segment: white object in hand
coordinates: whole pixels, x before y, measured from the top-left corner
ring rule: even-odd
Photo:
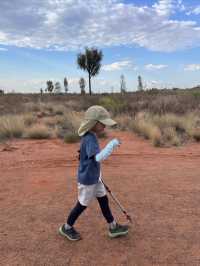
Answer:
[[[113,152],[114,148],[115,148],[120,145],[120,141],[119,140],[115,138],[116,139],[111,140],[106,146],[105,148],[101,150],[98,154],[96,154],[95,158],[97,162],[99,162],[108,158],[111,153]]]

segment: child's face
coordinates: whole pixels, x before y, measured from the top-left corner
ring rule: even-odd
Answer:
[[[103,132],[106,126],[102,123],[98,121],[93,128],[92,131],[96,133],[97,135]]]

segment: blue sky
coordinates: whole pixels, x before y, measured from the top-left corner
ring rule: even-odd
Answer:
[[[125,76],[127,90],[132,91],[137,89],[137,77],[141,74],[144,85],[148,88],[155,87],[161,88],[166,87],[190,87],[200,84],[200,4],[199,0],[92,0],[14,0],[10,1],[0,0],[1,15],[0,20],[0,87],[7,92],[13,91],[20,92],[39,92],[40,88],[45,88],[47,80],[59,81],[62,86],[64,77],[69,80],[69,92],[79,92],[78,80],[83,76],[87,83],[87,74],[78,68],[76,62],[77,54],[84,51],[84,47],[96,47],[102,50],[104,56],[100,73],[92,81],[92,87],[94,92],[102,92],[119,91],[121,74]]]

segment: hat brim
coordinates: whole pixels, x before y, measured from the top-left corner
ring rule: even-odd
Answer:
[[[98,121],[92,120],[84,120],[81,124],[79,129],[78,130],[78,135],[81,136],[82,136],[93,128],[97,122]]]
[[[81,124],[81,125],[78,131],[78,135],[81,137],[82,136],[93,128],[97,122],[97,120],[88,120],[84,120]],[[100,122],[106,126],[110,126],[111,127],[117,125],[117,122],[110,118],[108,118],[104,119],[98,120]]]
[[[110,127],[117,125],[117,122],[110,118],[108,118],[99,120],[98,121],[107,126],[112,126]]]

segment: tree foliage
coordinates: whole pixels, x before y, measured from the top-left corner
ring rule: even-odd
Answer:
[[[83,70],[88,72],[89,86],[89,92],[90,96],[92,94],[91,85],[91,77],[95,76],[99,73],[101,66],[101,61],[103,57],[102,51],[95,48],[85,48],[85,53],[79,53],[77,57],[77,63],[80,69],[84,69]]]
[[[53,82],[50,80],[49,80],[45,83],[47,84],[46,91],[52,93],[54,88]]]

